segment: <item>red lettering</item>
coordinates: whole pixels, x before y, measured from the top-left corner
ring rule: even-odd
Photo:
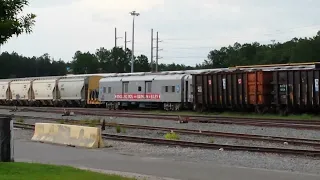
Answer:
[[[160,94],[115,94],[115,99],[160,99]]]

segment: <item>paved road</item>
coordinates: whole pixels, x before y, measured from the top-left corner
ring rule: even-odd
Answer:
[[[173,160],[147,157],[143,157],[123,155],[99,150],[92,150],[52,145],[20,140],[15,140],[15,155],[16,161],[32,161],[46,163],[51,163],[65,165],[80,166],[84,167],[108,170],[130,172],[161,177],[167,177],[184,180],[236,180],[246,180],[250,179],[265,180],[315,180],[319,180],[320,176],[304,174],[298,174],[289,172],[271,171],[267,170],[232,167],[228,167],[215,164],[211,164],[186,162],[177,162]]]

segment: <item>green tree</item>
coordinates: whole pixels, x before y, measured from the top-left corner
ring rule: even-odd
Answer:
[[[218,50],[216,49],[209,52],[208,57],[203,63],[196,66],[198,68],[218,68],[235,66],[240,65],[270,64],[277,64],[290,63],[305,62],[320,61],[320,30],[314,37],[306,38],[293,38],[292,40],[282,43],[275,43],[262,45],[256,42],[252,43],[246,43],[241,45],[240,43],[235,43],[233,46],[223,47]]]
[[[21,13],[24,7],[28,5],[28,0],[0,0],[0,45],[4,44],[4,43],[14,35],[18,36],[23,33],[31,33],[32,31],[32,26],[34,26],[35,22],[36,15],[34,14],[28,14],[24,16],[18,17],[19,13]]]
[[[87,74],[97,73],[97,72],[99,68],[99,62],[97,58],[94,54],[92,54],[89,52],[82,53],[81,51],[77,51],[74,56],[73,59],[72,63],[73,71],[76,74]]]
[[[150,69],[150,65],[148,61],[148,59],[145,55],[141,55],[137,57],[134,63],[134,68],[135,72],[148,72],[152,69]]]

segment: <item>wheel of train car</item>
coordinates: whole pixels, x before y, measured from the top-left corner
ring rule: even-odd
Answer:
[[[288,110],[287,108],[284,108],[280,109],[280,112],[281,116],[287,116],[289,111]]]
[[[195,103],[192,108],[194,110],[192,111],[197,111],[197,105]]]
[[[255,112],[259,114],[263,114],[267,113],[268,109],[268,107],[266,107],[256,106],[255,108]]]
[[[62,107],[67,107],[67,103],[64,101],[62,101],[61,104]]]
[[[33,104],[35,105],[33,106],[40,107],[40,103],[37,101],[36,100]]]
[[[80,106],[83,108],[86,108],[87,107],[87,103],[85,102],[81,102]]]
[[[175,103],[175,111],[180,111],[181,105],[177,103],[176,105]]]
[[[115,103],[113,107],[114,110],[118,110],[119,105],[117,104],[119,103]]]

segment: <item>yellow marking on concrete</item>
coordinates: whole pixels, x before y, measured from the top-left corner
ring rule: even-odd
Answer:
[[[33,141],[47,142],[49,143],[67,145],[90,148],[100,148],[104,147],[104,144],[101,136],[101,132],[100,128],[83,126],[69,125],[49,123],[36,123],[35,126],[34,136],[32,138]]]

